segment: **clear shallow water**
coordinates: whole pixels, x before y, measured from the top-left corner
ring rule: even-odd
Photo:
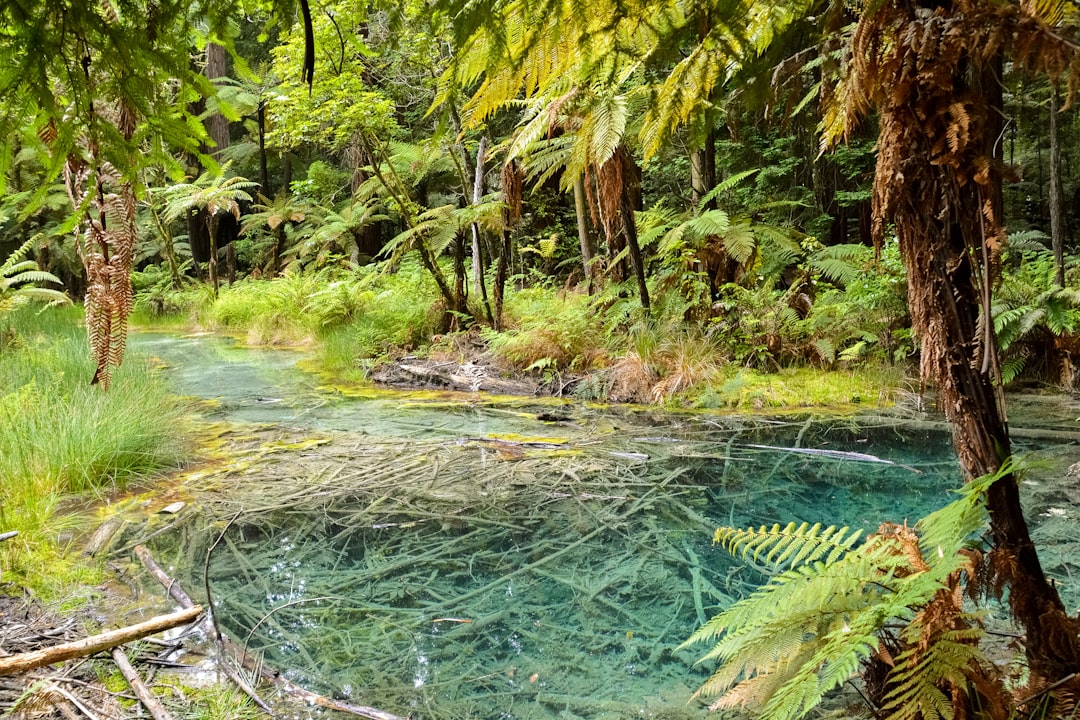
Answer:
[[[703,648],[675,649],[704,619],[763,582],[765,576],[710,546],[713,528],[807,521],[874,529],[882,520],[913,520],[949,501],[958,476],[947,432],[932,420],[752,418],[599,410],[577,405],[481,402],[474,397],[373,391],[362,398],[344,398],[296,369],[297,353],[239,348],[224,339],[143,335],[133,344],[163,360],[180,393],[216,400],[210,419],[262,424],[242,451],[252,458],[193,484],[201,512],[154,548],[192,586],[201,587],[205,550],[237,512],[209,566],[219,618],[231,634],[299,681],[327,693],[415,718],[700,717],[703,709],[685,701],[708,672],[692,664]],[[1074,440],[1044,436],[1023,440],[1045,464],[1029,476],[1033,514],[1048,546],[1047,565],[1068,587],[1075,563],[1076,480],[1068,475]],[[1035,402],[1029,427],[1066,431],[1070,408]],[[323,443],[290,450],[289,444],[313,434]]]

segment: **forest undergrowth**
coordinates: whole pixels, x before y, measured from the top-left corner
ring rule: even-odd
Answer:
[[[902,300],[893,307],[880,297],[876,303],[835,290],[823,293],[819,311],[802,319],[790,308],[784,291],[759,291],[752,297],[734,288],[720,315],[706,323],[687,321],[688,306],[676,296],[658,300],[649,317],[616,292],[590,296],[583,288],[527,282],[522,278],[507,291],[503,329],[497,330],[447,312],[429,275],[416,263],[407,261],[390,274],[383,265],[288,272],[271,280],[250,278],[222,288],[217,299],[205,285],[190,283],[177,290],[152,281],[158,276],[136,274],[136,326],[211,331],[231,335],[251,345],[305,346],[315,353],[314,367],[337,383],[365,382],[377,366],[402,360],[476,364],[499,376],[531,379],[537,386],[585,400],[657,404],[686,408],[754,410],[891,404],[905,389],[911,343],[890,329],[903,315]],[[853,343],[840,337],[859,334]]]

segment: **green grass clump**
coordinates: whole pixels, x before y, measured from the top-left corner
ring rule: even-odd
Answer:
[[[443,310],[434,283],[422,268],[406,262],[393,274],[382,273],[374,265],[363,268],[347,279],[331,282],[311,298],[308,308],[309,317],[318,324],[318,364],[327,371],[348,375],[372,361],[402,352],[412,352],[428,344],[437,330]]]
[[[0,531],[19,530],[17,539],[0,544],[0,570],[35,587],[63,582],[65,572],[83,576],[82,562],[63,563],[58,547],[74,530],[79,520],[59,515],[70,495],[109,492],[122,488],[131,478],[155,471],[178,460],[183,443],[175,430],[181,411],[146,364],[130,357],[116,374],[109,392],[89,384],[93,368],[78,308],[57,308],[38,314],[35,309],[23,308],[8,314],[4,319],[12,331],[0,355],[0,488],[5,502],[0,506]]]

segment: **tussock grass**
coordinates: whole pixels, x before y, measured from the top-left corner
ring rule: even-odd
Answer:
[[[70,537],[79,520],[59,515],[63,505],[72,495],[103,493],[121,489],[131,478],[152,472],[179,460],[184,440],[175,433],[181,410],[146,364],[131,356],[117,374],[110,392],[89,385],[93,370],[78,309],[59,308],[40,313],[25,307],[6,316],[15,339],[7,342],[0,356],[0,509],[0,531],[19,530],[18,539],[0,544],[0,570],[8,579],[11,573],[34,588],[55,587],[70,573],[81,574],[80,562],[63,563],[58,547]]]

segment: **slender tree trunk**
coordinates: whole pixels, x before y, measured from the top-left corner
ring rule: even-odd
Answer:
[[[621,189],[618,208],[622,224],[623,234],[626,240],[631,263],[637,282],[640,301],[646,316],[650,313],[651,304],[647,283],[643,255],[640,248],[634,215],[636,203],[633,196],[637,194],[637,176],[638,170],[630,153],[625,148],[621,148],[613,159],[620,163],[621,181]]]
[[[272,261],[273,277],[277,277],[281,272],[281,260],[284,253],[286,237],[284,223],[280,223],[273,231],[274,241],[273,259]]]
[[[593,238],[588,226],[587,205],[584,177],[579,175],[574,181],[573,187],[578,236],[584,272],[587,283],[588,294],[592,295],[595,289],[594,284],[596,275],[594,262],[595,250]]]
[[[472,268],[474,288],[478,288],[489,324],[495,325],[491,308],[489,304],[485,278],[485,268],[484,255],[481,240],[481,232],[477,223],[472,223],[471,227],[472,241]],[[486,156],[488,141],[486,136],[482,136],[480,140],[476,158],[474,182],[472,190],[472,205],[478,205],[482,199],[484,187]]]
[[[629,203],[629,199],[625,198],[620,208],[625,237],[627,242],[632,268],[636,277],[641,305],[646,315],[650,312],[651,303],[646,279],[643,256],[638,241],[638,236],[633,211]]]
[[[457,328],[460,322],[460,315],[468,310],[465,294],[466,269],[465,264],[465,240],[463,232],[457,232],[453,243],[454,251],[453,259],[454,275],[454,292],[452,309],[455,313],[451,322],[453,327]]]
[[[237,256],[234,242],[230,241],[226,248],[227,279],[230,287],[235,283],[237,268]]]
[[[1065,283],[1064,245],[1066,232],[1063,191],[1061,173],[1062,160],[1059,121],[1059,94],[1056,84],[1051,82],[1050,94],[1049,141],[1050,145],[1049,172],[1049,205],[1051,236],[1055,267],[1055,284],[1064,289]]]
[[[508,213],[504,213],[504,223],[505,227],[502,234],[502,247],[498,260],[493,288],[494,302],[494,327],[498,332],[503,330],[502,314],[503,308],[505,287],[512,250],[512,235],[509,225]]]
[[[258,137],[259,145],[259,177],[260,189],[263,195],[268,198],[272,197],[272,191],[270,184],[268,170],[268,161],[266,147],[266,100],[260,99],[257,111]]]
[[[219,293],[218,262],[217,232],[219,224],[219,217],[215,214],[208,215],[207,226],[209,238],[209,279],[213,289],[214,298],[217,298]]]
[[[285,192],[290,192],[291,188],[293,169],[292,155],[287,151],[283,153],[283,170],[282,187]]]

